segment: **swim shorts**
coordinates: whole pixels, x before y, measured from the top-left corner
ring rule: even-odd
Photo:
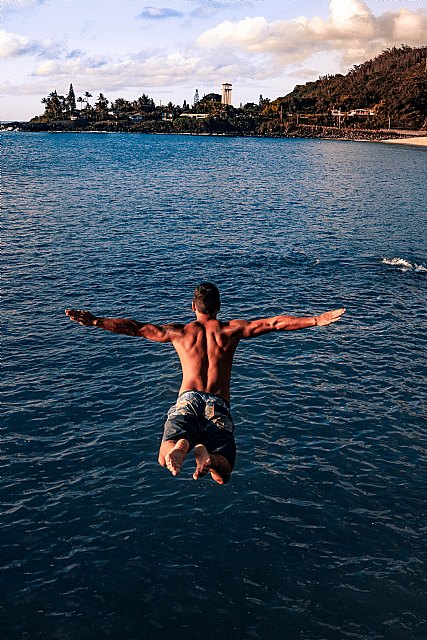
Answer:
[[[222,397],[208,393],[196,391],[186,391],[179,396],[177,402],[169,409],[167,419],[164,426],[163,441],[176,441],[180,439],[187,439],[191,449],[197,444],[203,444],[210,453],[222,455],[228,460],[233,470],[236,456],[236,447],[234,437],[234,425],[229,405]]]

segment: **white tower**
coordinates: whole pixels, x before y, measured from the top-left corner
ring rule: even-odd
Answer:
[[[228,83],[223,83],[222,86],[222,98],[221,103],[225,105],[231,105],[232,103],[231,99],[232,89],[232,84]]]

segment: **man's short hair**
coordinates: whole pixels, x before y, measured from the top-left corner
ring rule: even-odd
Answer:
[[[218,289],[213,283],[205,282],[195,288],[193,300],[197,311],[206,314],[213,314],[219,311],[220,307],[220,294]]]

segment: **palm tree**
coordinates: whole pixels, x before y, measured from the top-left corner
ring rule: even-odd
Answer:
[[[89,98],[92,97],[92,94],[87,91],[86,91],[84,95],[86,99],[85,101],[86,103],[86,109],[90,109]]]
[[[45,110],[47,117],[52,118],[58,118],[62,114],[63,104],[62,105],[63,96],[58,96],[56,89],[48,95],[49,96],[41,101],[46,105]]]
[[[97,101],[94,106],[95,106],[95,110],[96,112],[101,118],[108,114],[107,113],[109,101],[101,92],[98,97]]]
[[[84,102],[84,98],[80,96],[77,98],[77,102],[80,103],[80,113],[82,109],[82,103]]]

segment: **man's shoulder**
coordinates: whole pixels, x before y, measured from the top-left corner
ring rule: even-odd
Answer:
[[[236,319],[232,319],[221,323],[221,333],[226,334],[231,337],[239,338],[241,337],[241,333],[243,329],[246,325],[246,321]]]
[[[232,330],[236,330],[236,331],[245,326],[246,326],[247,322],[246,320],[237,319],[233,319],[228,321],[228,325]]]
[[[188,326],[181,323],[174,322],[170,323],[167,323],[161,326],[166,329],[172,331],[176,330],[179,331],[185,328],[186,326]]]
[[[185,325],[181,323],[171,322],[173,323],[168,323],[161,326],[162,330],[166,332],[172,340],[181,336],[185,333],[186,325]]]

